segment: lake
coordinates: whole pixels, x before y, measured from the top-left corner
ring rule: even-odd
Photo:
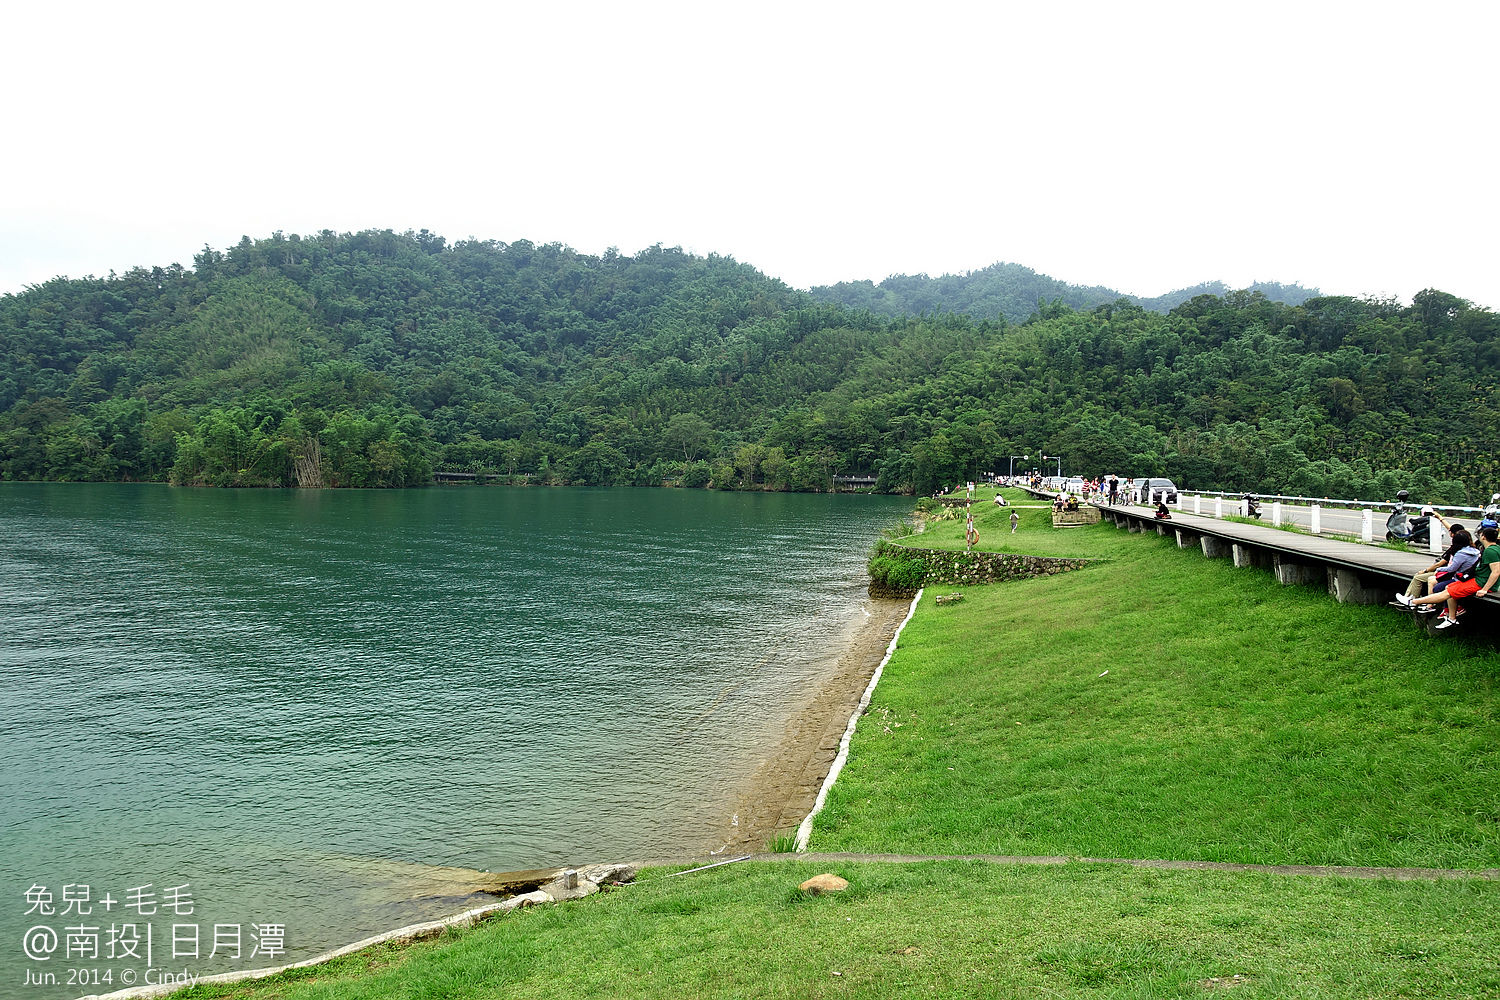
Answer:
[[[208,972],[293,961],[387,928],[459,909],[446,868],[501,870],[690,854],[711,847],[731,798],[864,612],[864,560],[879,531],[911,509],[909,498],[674,491],[455,487],[399,491],[228,491],[134,485],[0,484],[0,874],[8,901],[0,907],[0,982],[20,983],[23,970],[146,967],[106,956],[110,926],[152,927],[155,966]],[[100,927],[98,959],[66,958],[66,926]],[[61,939],[51,961],[28,960],[19,943],[31,927],[51,928]],[[172,956],[171,924],[198,925],[200,960]],[[222,962],[238,925],[242,955],[252,951],[252,925],[264,929],[271,957]],[[121,987],[120,980],[87,988],[27,988],[27,997],[74,996]],[[274,924],[285,924],[284,955],[275,955]],[[220,956],[205,960],[220,924]]]

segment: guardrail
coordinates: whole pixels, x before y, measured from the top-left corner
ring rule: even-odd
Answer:
[[[1367,544],[1379,544],[1387,540],[1383,521],[1377,528],[1375,514],[1376,507],[1396,508],[1396,504],[1300,497],[1285,498],[1301,502],[1284,504],[1281,497],[1274,498],[1257,494],[1257,500],[1269,500],[1270,525],[1277,528],[1292,524],[1314,535],[1336,535]],[[1250,517],[1244,494],[1229,494],[1216,491],[1180,492],[1174,506],[1180,511],[1223,519],[1227,516]],[[1357,525],[1351,522],[1337,528],[1327,528],[1323,523],[1323,511],[1326,506],[1342,513],[1351,513],[1357,508],[1360,516]],[[1440,525],[1433,523],[1428,529],[1427,548],[1433,554],[1439,554],[1446,548],[1450,538]],[[1483,514],[1483,508],[1423,505],[1458,516]],[[1306,511],[1308,523],[1304,526],[1287,517],[1288,508]],[[1212,510],[1204,511],[1204,497],[1213,497]]]
[[[1258,500],[1271,502],[1262,506],[1262,514],[1269,507],[1270,525],[1274,527],[1295,527],[1312,535],[1338,537],[1371,545],[1384,543],[1386,539],[1384,519],[1377,526],[1375,508],[1395,508],[1394,503],[1278,495],[1255,494]],[[1179,491],[1175,502],[1169,505],[1181,512],[1221,519],[1228,517],[1249,518],[1245,494],[1216,491]],[[1428,531],[1427,550],[1438,555],[1446,548],[1449,538],[1439,525]],[[1438,511],[1463,516],[1483,514],[1483,508],[1442,505],[1419,505],[1433,507]],[[1346,516],[1340,526],[1324,525],[1324,508],[1331,508]],[[1022,486],[1029,492],[1049,499],[1058,495],[1049,491]],[[1089,496],[1089,502],[1108,510],[1109,506],[1101,501],[1101,493]],[[1289,516],[1292,511],[1306,514],[1306,525],[1299,523]],[[1359,514],[1357,523],[1346,515],[1357,509]],[[1206,510],[1204,500],[1212,497],[1212,505]]]
[[[1350,500],[1324,497],[1315,497],[1254,493],[1257,499],[1337,507],[1344,509],[1357,508],[1386,508],[1393,509],[1399,505],[1395,502],[1381,501]],[[1408,501],[1405,506],[1419,509],[1427,505],[1445,513],[1450,512],[1461,515],[1481,515],[1486,508],[1432,503],[1417,503]],[[1194,495],[1240,499],[1245,495],[1245,491],[1229,492],[1201,490],[1181,490],[1178,492]]]

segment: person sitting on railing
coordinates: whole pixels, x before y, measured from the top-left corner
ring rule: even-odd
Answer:
[[[1423,598],[1402,600],[1405,595],[1399,595],[1397,599],[1406,606],[1420,611],[1422,607],[1447,602],[1447,610],[1436,627],[1442,629],[1456,626],[1464,610],[1457,602],[1472,595],[1486,596],[1500,583],[1500,540],[1500,531],[1493,527],[1485,527],[1480,530],[1478,544],[1481,550],[1477,553],[1473,547],[1463,550],[1459,555],[1474,553],[1479,557],[1464,568],[1453,570],[1458,558],[1448,566],[1453,575],[1443,588]],[[1434,581],[1434,587],[1444,581],[1440,577]]]
[[[1414,600],[1427,594],[1430,590],[1442,588],[1442,584],[1433,585],[1438,574],[1457,554],[1460,550],[1473,545],[1472,537],[1462,524],[1449,524],[1434,512],[1435,517],[1447,528],[1450,535],[1451,543],[1444,551],[1437,560],[1423,570],[1413,575],[1403,595],[1398,595],[1390,604],[1399,607],[1409,607],[1407,603],[1401,599],[1403,596]],[[1429,612],[1434,609],[1430,605],[1425,607]]]

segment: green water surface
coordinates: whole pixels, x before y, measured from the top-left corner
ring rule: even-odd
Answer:
[[[172,959],[169,922],[198,923],[205,955],[215,922],[243,925],[285,923],[287,961],[423,916],[412,895],[431,895],[440,866],[497,870],[701,852],[721,833],[730,796],[813,687],[865,604],[863,560],[878,531],[910,508],[901,498],[627,490],[557,490],[461,487],[402,491],[214,491],[143,485],[0,484],[0,885],[0,995],[30,970],[80,964],[59,952],[49,964],[25,958],[20,941],[28,927],[101,926],[101,956],[82,965],[123,970],[102,951],[111,923],[151,920],[97,902],[140,886],[191,886],[192,916],[155,915],[153,965],[209,972],[277,962]],[[90,887],[92,914],[60,914],[63,885]],[[53,914],[41,913],[25,895],[36,886],[54,895]],[[25,988],[26,997],[77,995],[91,990]]]

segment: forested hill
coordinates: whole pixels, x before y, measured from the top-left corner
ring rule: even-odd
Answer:
[[[515,482],[821,490],[840,472],[876,472],[882,490],[921,491],[1008,466],[1011,454],[1062,454],[1066,472],[1169,476],[1192,486],[1376,497],[1409,488],[1420,496],[1457,501],[1488,495],[1495,479],[1500,325],[1495,314],[1435,289],[1417,294],[1413,305],[1322,296],[1292,307],[1248,291],[1196,296],[1162,316],[1123,298],[1080,310],[1053,299],[1025,323],[980,320],[950,311],[895,317],[823,303],[726,257],[699,258],[670,248],[591,257],[554,244],[447,243],[435,234],[384,232],[247,239],[223,253],[206,247],[190,267],[140,268],[109,278],[58,279],[0,299],[0,475],[7,479],[156,480],[225,486],[395,486],[428,483],[434,469],[497,471]]]
[[[939,277],[896,275],[876,284],[867,280],[814,287],[810,293],[819,301],[868,310],[884,316],[919,315],[947,311],[965,314],[978,319],[1004,319],[1015,323],[1024,322],[1043,303],[1059,302],[1081,311],[1125,299],[1152,311],[1165,312],[1201,294],[1224,295],[1233,290],[1216,280],[1147,299],[1103,287],[1072,285],[1015,263],[998,263],[981,270]],[[1262,292],[1268,299],[1296,306],[1320,294],[1317,289],[1259,281],[1246,290]]]

